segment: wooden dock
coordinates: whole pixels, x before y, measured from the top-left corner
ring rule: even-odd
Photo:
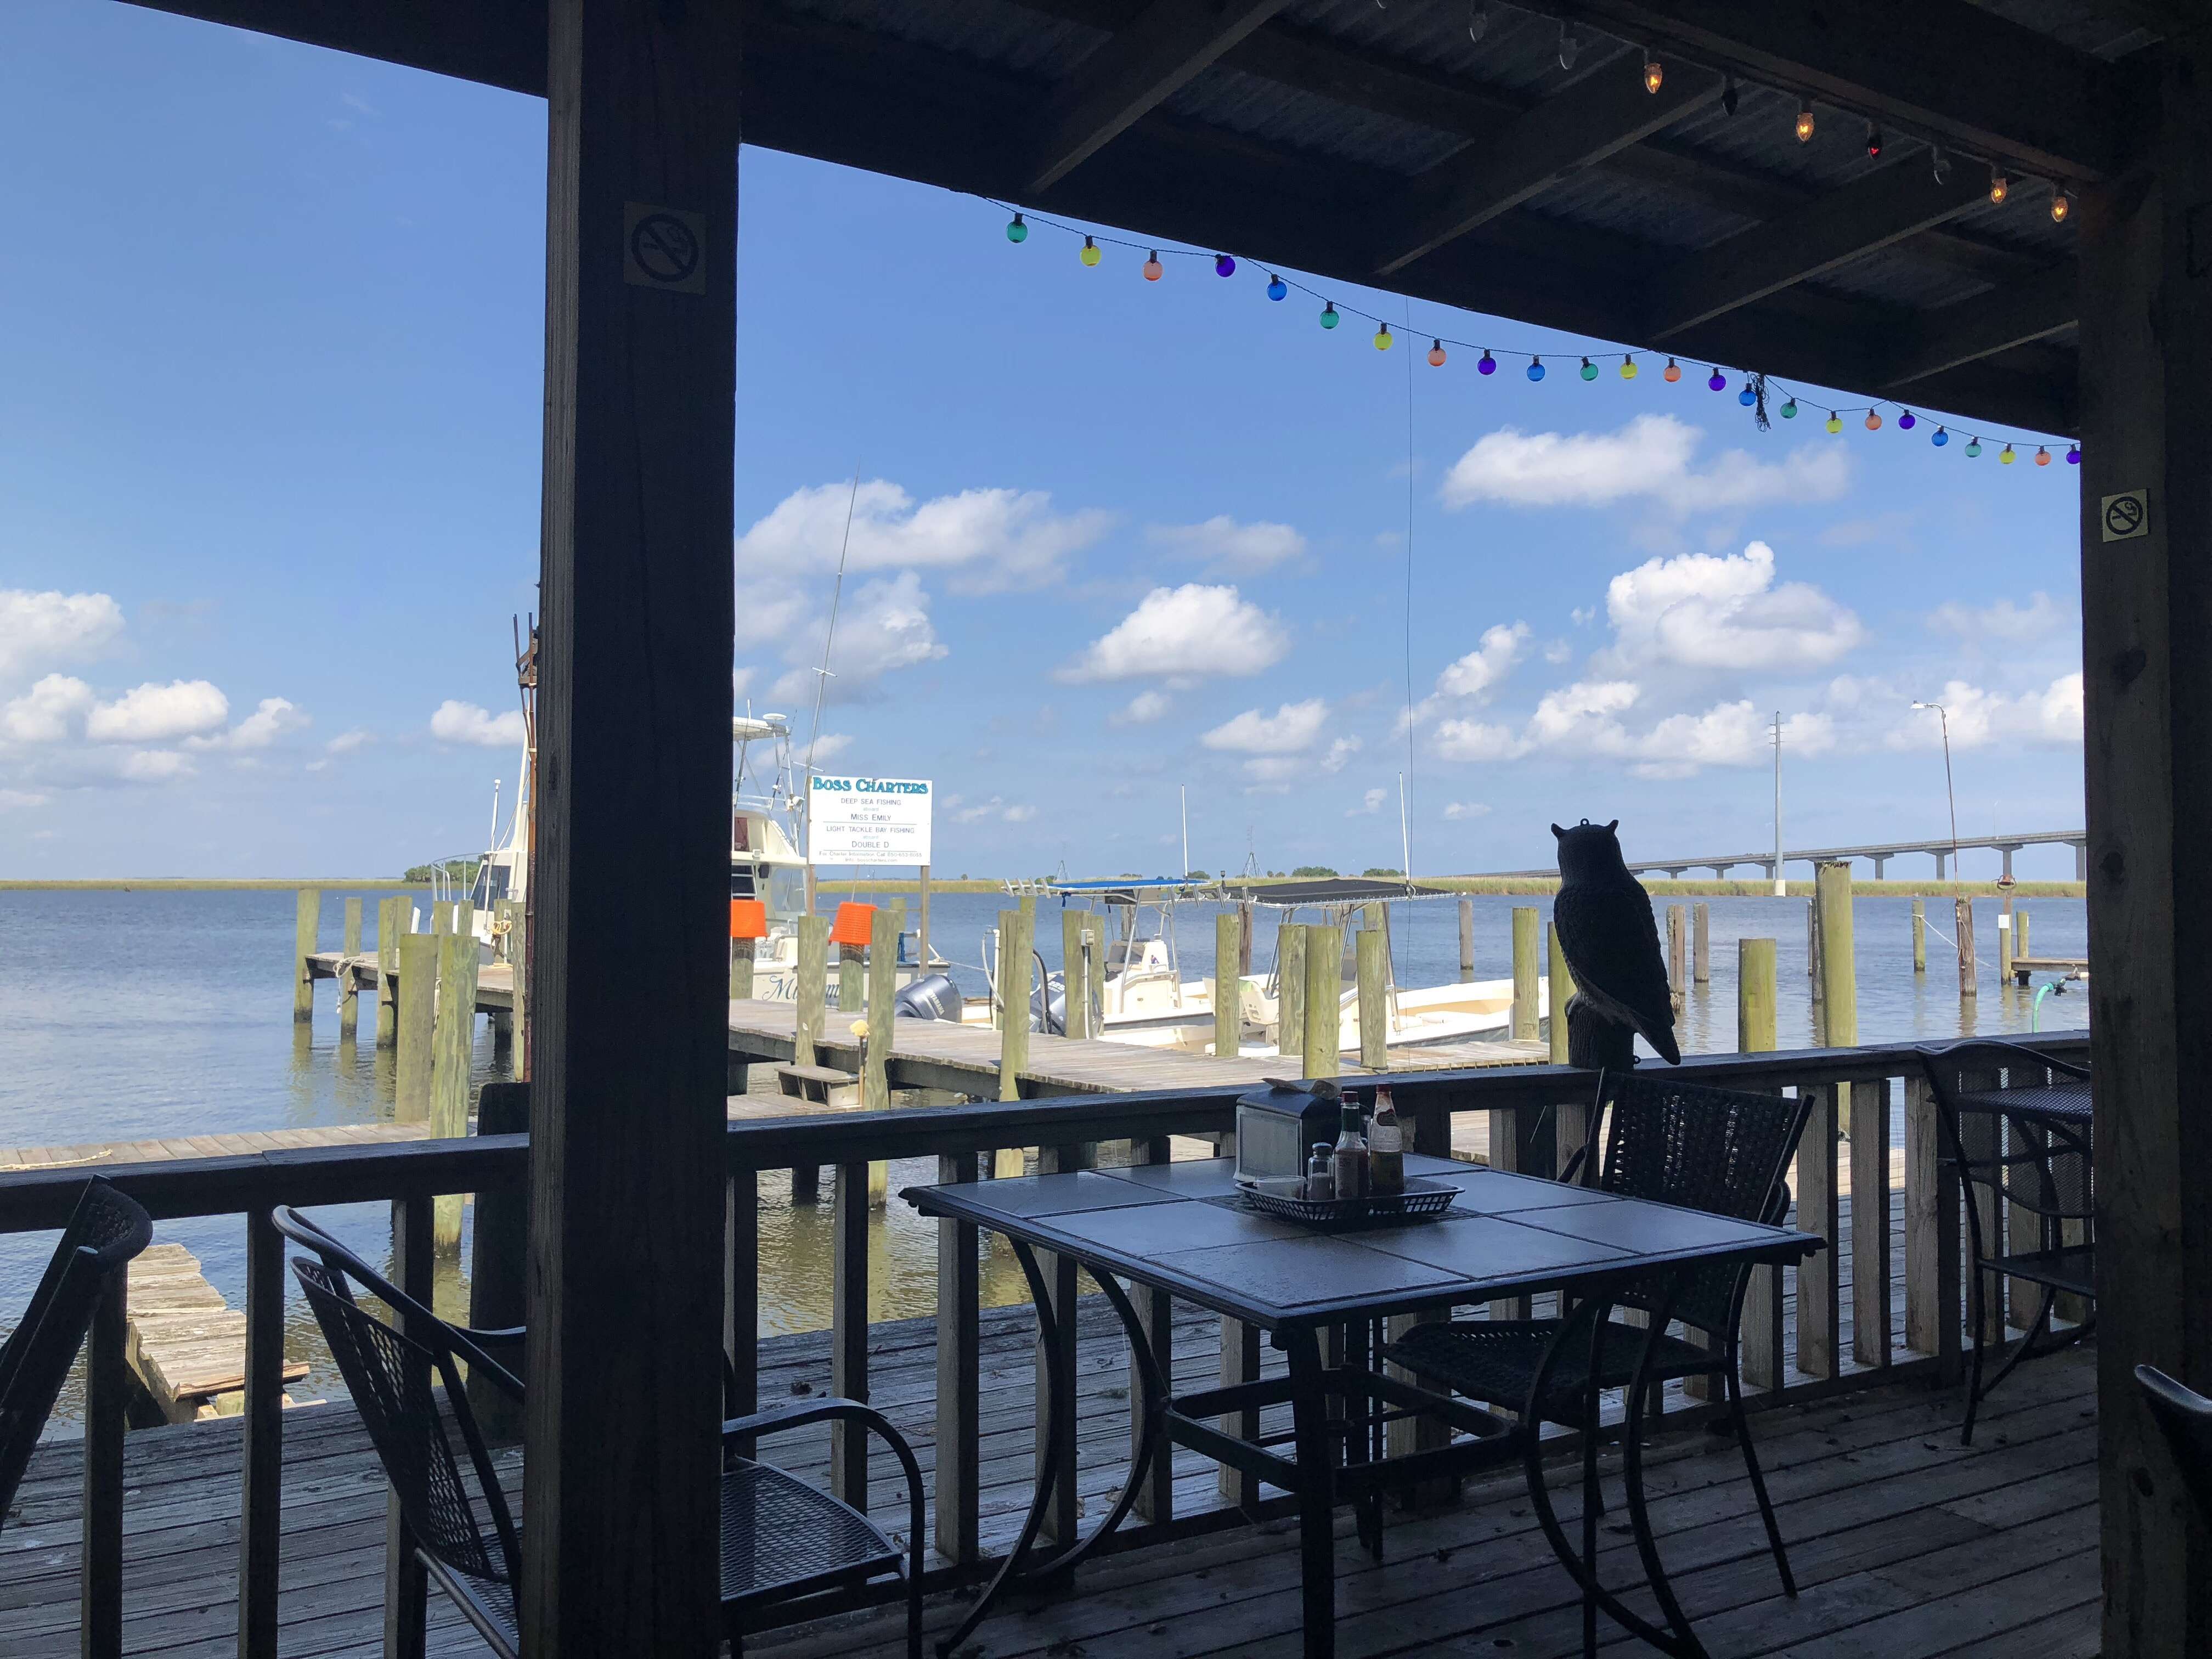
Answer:
[[[241,1408],[245,1382],[246,1321],[201,1273],[199,1261],[178,1243],[154,1243],[128,1266],[126,1359],[152,1413],[168,1424],[185,1423],[234,1414]],[[287,1386],[307,1376],[306,1362],[287,1362],[283,1376]]]

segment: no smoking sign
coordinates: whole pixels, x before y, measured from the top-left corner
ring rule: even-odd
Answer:
[[[695,295],[706,292],[706,219],[702,214],[630,201],[625,204],[623,231],[624,278],[629,284]]]
[[[2147,489],[2136,489],[2102,497],[2100,507],[2101,538],[2105,543],[2136,538],[2148,535],[2149,524]]]

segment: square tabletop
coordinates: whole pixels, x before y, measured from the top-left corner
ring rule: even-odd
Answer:
[[[1818,1237],[1449,1160],[1408,1155],[1407,1175],[1456,1186],[1460,1195],[1445,1218],[1330,1235],[1218,1201],[1237,1194],[1233,1159],[1212,1159],[911,1188],[902,1197],[926,1215],[963,1219],[1268,1329],[1500,1298],[1554,1285],[1597,1283],[1669,1265],[1723,1261],[1790,1262],[1822,1248]]]

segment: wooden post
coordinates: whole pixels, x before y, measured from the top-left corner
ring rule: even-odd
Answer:
[[[2032,956],[2029,940],[2029,917],[2024,908],[2015,908],[2014,914],[2014,946],[2015,958]]]
[[[363,902],[360,897],[353,896],[344,899],[342,951],[344,960],[337,981],[338,996],[339,1036],[341,1042],[353,1041],[357,1038],[358,999],[352,960],[360,956],[362,951]]]
[[[1220,1322],[1218,1382],[1224,1388],[1259,1378],[1261,1334],[1260,1328],[1224,1316]],[[1249,1515],[1254,1515],[1261,1498],[1260,1485],[1255,1477],[1224,1463],[1217,1470],[1217,1490],[1220,1497]],[[1258,1409],[1222,1414],[1215,1424],[1220,1432],[1247,1440],[1257,1438],[1261,1429]]]
[[[919,868],[916,972],[918,975],[930,973],[932,875],[930,865],[923,865]]]
[[[1308,930],[1305,925],[1285,922],[1279,929],[1277,975],[1278,979],[1279,1054],[1303,1062],[1305,1047],[1306,963]]]
[[[1851,1227],[1853,1357],[1861,1365],[1886,1366],[1891,1363],[1890,1335],[1893,1308],[1890,1264],[1890,1131],[1889,1084],[1885,1080],[1850,1085],[1849,1130],[1852,1202]]]
[[[1087,982],[1086,961],[1083,941],[1088,912],[1072,907],[1063,907],[1061,913],[1063,974],[1063,1001],[1066,1036],[1081,1039],[1092,1037],[1088,1018],[1091,999]]]
[[[2013,976],[2013,963],[2015,953],[2013,935],[2012,917],[2009,913],[2001,911],[1996,921],[1997,960],[2000,991],[2009,984]]]
[[[246,1316],[243,1424],[245,1454],[240,1503],[239,1632],[239,1659],[277,1659],[283,1454],[285,1245],[266,1212],[249,1212],[246,1220]],[[357,933],[360,902],[349,902]]]
[[[948,1218],[937,1222],[938,1280],[935,1412],[935,1482],[933,1541],[939,1554],[952,1564],[969,1564],[980,1557],[980,1273],[978,1231],[974,1224]],[[975,1179],[975,1156],[965,1152],[939,1156],[938,1176],[940,1184]]]
[[[303,889],[297,891],[295,912],[295,992],[294,1018],[296,1024],[312,1023],[313,1006],[313,992],[308,959],[319,948],[320,890]]]
[[[1139,1520],[1162,1525],[1173,1520],[1173,1445],[1164,1433],[1148,1464],[1139,1468],[1134,1462],[1141,1443],[1149,1394],[1140,1369],[1133,1364],[1129,1366],[1132,1478],[1139,1483],[1133,1510]],[[1164,1292],[1133,1283],[1127,1287],[1146,1340],[1171,1382],[1174,1341],[1171,1298]],[[1171,1161],[1171,1141],[1164,1136],[1132,1143],[1132,1164],[1164,1164]]]
[[[511,1029],[513,1075],[517,1081],[528,1081],[531,1077],[531,979],[532,958],[529,947],[530,937],[527,905],[517,902],[512,910],[508,937],[513,1005]]]
[[[81,1492],[82,1529],[79,1567],[80,1651],[82,1659],[120,1659],[124,1648],[125,1448],[131,1381],[128,1357],[128,1267],[118,1267],[108,1275],[94,1307],[85,1346],[85,1394]]]
[[[1001,1013],[998,1097],[1003,1102],[1020,1099],[1020,1075],[1028,1060],[1032,979],[1033,904],[999,912],[998,994]],[[1024,1151],[1019,1147],[1001,1147],[994,1155],[994,1174],[1001,1177],[1018,1176],[1024,1173]]]
[[[1321,924],[1308,927],[1305,958],[1306,986],[1303,1074],[1310,1079],[1338,1076],[1341,1039],[1341,961],[1344,930],[1340,925]]]
[[[383,1644],[386,1659],[422,1659],[426,1650],[428,1577],[417,1552],[416,1540],[395,1492],[387,1486],[385,1552],[385,1595]],[[434,1297],[434,1269],[429,1204],[426,1200],[394,1200],[391,1205],[392,1277],[400,1290],[427,1308]],[[404,1315],[396,1317],[404,1334],[407,1321]]]
[[[1077,1486],[1078,1419],[1079,1382],[1064,1396],[1052,1382],[1056,1360],[1077,1379],[1079,1266],[1073,1257],[1047,1250],[1038,1250],[1036,1259],[1055,1319],[1057,1350],[1048,1346],[1041,1328],[1033,1345],[1033,1401],[1036,1480],[1041,1485],[1050,1468],[1048,1450],[1057,1433],[1061,1452],[1058,1476],[1041,1531],[1042,1538],[1062,1546],[1074,1543],[1081,1507]],[[1095,1145],[1040,1146],[1037,1166],[1040,1175],[1073,1172],[1095,1163]]]
[[[1955,915],[1960,992],[1962,1000],[1973,1000],[1978,995],[1978,969],[1975,954],[1973,912],[1972,897],[1961,896],[1955,900]]]
[[[905,901],[899,899],[877,905],[872,916],[866,967],[866,1039],[863,1048],[861,1090],[864,1110],[889,1110],[891,1103],[887,1067],[895,1041],[897,951],[904,928]],[[882,1209],[888,1201],[889,1161],[878,1159],[868,1164],[868,1203],[872,1209]]]
[[[1841,860],[1819,864],[1815,874],[1818,936],[1820,954],[1819,978],[1825,1007],[1826,1047],[1852,1047],[1857,1042],[1852,890],[1850,864]]]
[[[833,1204],[833,1300],[830,1344],[830,1390],[833,1395],[866,1403],[869,1390],[868,1338],[870,1307],[868,1255],[869,1212],[866,1164],[848,1163],[837,1165]],[[866,1434],[856,1425],[833,1422],[830,1441],[830,1486],[832,1495],[866,1513],[869,1482],[869,1447]]]
[[[1474,978],[1474,907],[1472,898],[1462,897],[1458,902],[1459,947],[1459,978],[1462,982],[1471,982]]]
[[[1668,970],[1671,1006],[1678,1017],[1686,1006],[1688,980],[1687,951],[1687,915],[1686,907],[1676,903],[1667,908]]]
[[[731,1000],[748,1000],[754,997],[757,957],[757,941],[748,939],[734,939],[730,941],[728,994]]]
[[[398,1042],[398,1012],[395,981],[398,968],[399,938],[407,929],[410,902],[402,896],[380,900],[378,909],[376,951],[379,971],[374,1046],[380,1048],[393,1048]]]
[[[1539,969],[1540,912],[1534,908],[1516,907],[1511,913],[1511,953],[1514,994],[1510,1035],[1516,1040],[1534,1041],[1539,1033]]]
[[[1833,1376],[1838,1373],[1840,1336],[1839,1185],[1837,1158],[1838,1133],[1850,1105],[1846,1085],[1829,1084],[1800,1089],[1814,1101],[1798,1151],[1797,1227],[1826,1238],[1829,1248],[1798,1266],[1798,1364],[1814,1376]],[[1851,1047],[1857,1042],[1851,873],[1848,861],[1820,862],[1815,870],[1815,897],[1825,1047]],[[1883,1249],[1878,1276],[1887,1282],[1887,1138],[1884,1133],[1877,1198]],[[1887,1319],[1881,1337],[1887,1351]]]
[[[1820,933],[1821,917],[1817,896],[1808,901],[1808,942],[1809,1010],[1813,1046],[1819,1048],[1830,1046],[1826,1025]],[[1818,864],[1815,867],[1815,890],[1817,895]]]
[[[828,937],[830,919],[813,915],[798,919],[794,993],[795,1021],[794,1065],[813,1066],[818,1063],[818,1048],[826,1024]]]
[[[1242,1039],[1241,980],[1237,969],[1240,939],[1240,918],[1235,911],[1224,908],[1215,918],[1214,1032],[1212,1053],[1222,1059],[1239,1056]]]
[[[1249,976],[1252,971],[1255,906],[1250,900],[1238,902],[1237,908],[1239,933],[1237,963],[1239,976]]]
[[[1917,975],[1925,974],[1927,963],[1926,952],[1924,901],[1916,896],[1911,902],[1911,937],[1913,972]]]
[[[433,935],[444,936],[453,933],[456,905],[453,900],[433,900],[430,932]]]
[[[461,900],[455,902],[452,930],[458,933],[472,937],[475,907],[471,900]]]
[[[1092,1037],[1098,1037],[1103,1030],[1105,951],[1102,917],[1087,915],[1081,939],[1086,996],[1086,1028]]]
[[[848,1024],[864,1012],[866,989],[865,947],[847,944],[837,946],[838,977],[838,1006],[842,1021]]]
[[[1695,984],[1704,985],[1711,982],[1709,903],[1700,901],[1693,906],[1692,980]]]
[[[459,932],[437,939],[437,995],[429,1131],[434,1139],[465,1137],[470,1102],[479,947],[472,934]],[[434,1205],[434,1246],[441,1250],[458,1249],[461,1237],[464,1200],[461,1194],[439,1194]]]
[[[1938,1382],[1954,1383],[1962,1372],[1960,1196],[1956,1172],[1942,1144],[1940,1118],[1933,1091],[1924,1075],[1905,1080],[1905,1305],[1907,1347],[1936,1358]]]
[[[1569,1064],[1567,1004],[1574,993],[1573,982],[1555,925],[1547,927],[1547,951],[1549,1060],[1554,1064]]]
[[[725,1219],[722,1348],[731,1371],[726,1385],[726,1416],[750,1415],[758,1408],[760,1279],[758,1207],[758,1170],[749,1167],[731,1171],[725,1183]],[[740,1456],[755,1456],[757,1442],[751,1437],[739,1437],[730,1448]],[[479,1122],[490,1121],[493,1086],[488,1086],[479,1106]],[[480,1194],[477,1237],[483,1239],[488,1206]]]
[[[526,1182],[494,1188],[476,1194],[470,1256],[468,1323],[480,1329],[503,1329],[523,1324],[526,1316],[528,1263],[529,1194]],[[479,1136],[528,1133],[529,1085],[520,1082],[488,1083],[481,1091],[477,1112]],[[472,1372],[466,1381],[468,1398],[488,1438],[504,1444],[520,1438],[522,1411],[505,1391]]]
[[[427,1121],[430,1116],[434,1064],[434,1015],[439,945],[434,935],[407,933],[396,941],[398,977],[397,1020],[397,1044],[394,1117],[399,1122]]]
[[[1388,1006],[1389,967],[1385,934],[1377,928],[1364,928],[1355,939],[1360,1065],[1364,1070],[1377,1071],[1387,1069],[1389,1024]]]
[[[1746,1385],[1771,1391],[1780,1387],[1784,1340],[1781,1268],[1764,1265],[1753,1270],[1747,1293],[1741,1342],[1742,1377]],[[1742,939],[1738,941],[1738,1052],[1771,1052],[1777,1046],[1778,950],[1773,939]]]
[[[719,1592],[720,1367],[728,1048],[726,981],[734,633],[735,269],[740,10],[632,0],[548,0],[547,290],[534,919],[538,939],[532,1138],[532,1224],[521,1645],[535,1659],[577,1659],[616,1651],[708,1659],[724,1640]]]

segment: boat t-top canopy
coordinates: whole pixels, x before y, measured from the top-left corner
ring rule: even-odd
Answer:
[[[1455,896],[1447,890],[1416,885],[1408,882],[1364,878],[1336,878],[1224,887],[1224,896],[1259,905],[1285,909],[1327,905],[1343,905],[1413,899]]]

